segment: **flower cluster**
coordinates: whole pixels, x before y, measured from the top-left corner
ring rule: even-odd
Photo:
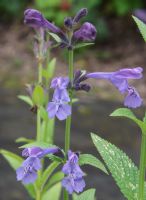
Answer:
[[[70,150],[68,152],[68,159],[65,165],[63,166],[62,171],[65,175],[66,175],[62,181],[62,186],[65,187],[69,194],[72,194],[74,192],[78,192],[76,193],[82,192],[85,186],[85,182],[83,178],[84,174],[80,167],[78,163],[79,158],[77,153],[75,153]]]
[[[70,100],[67,89],[69,83],[69,79],[68,78],[58,77],[59,78],[54,78],[51,83],[51,88],[55,89],[53,96],[53,97],[52,101],[48,103],[47,110],[48,114],[50,118],[54,118],[56,116],[59,120],[63,120],[67,118],[70,114],[71,116],[71,107],[68,103],[70,102]]]
[[[42,165],[41,164],[41,160],[45,155],[49,154],[53,154],[57,152],[58,152],[59,149],[55,147],[51,148],[47,148],[43,149],[39,147],[30,147],[32,148],[27,148],[22,151],[22,155],[23,157],[27,157],[26,160],[24,160],[21,166],[16,170],[17,178],[18,181],[22,181],[24,183],[22,184],[26,184],[33,183],[37,178],[37,171],[41,169]]]
[[[83,8],[76,14],[74,18],[68,17],[63,21],[68,33],[68,28],[73,33],[71,36],[64,32],[58,27],[44,18],[42,14],[38,11],[34,9],[27,9],[24,13],[24,23],[33,28],[36,30],[40,30],[41,29],[51,32],[55,34],[60,38],[60,42],[58,42],[58,45],[61,47],[66,47],[70,49],[72,49],[77,41],[91,41],[95,40],[96,36],[96,29],[91,23],[87,22],[85,22],[78,30],[78,25],[80,21],[83,17],[87,15],[87,13],[88,13],[86,8]]]
[[[104,79],[109,81],[118,89],[121,94],[125,94],[128,93],[124,100],[124,105],[127,107],[132,108],[136,108],[142,105],[142,99],[137,91],[133,86],[129,85],[128,80],[131,79],[138,79],[142,78],[142,73],[143,69],[141,67],[137,67],[135,68],[124,68],[114,72],[100,72],[86,73],[86,71],[79,71],[81,70],[76,71],[74,75],[73,84],[70,83],[68,78],[66,77],[62,78],[64,77],[55,78],[52,80],[51,87],[55,89],[52,102],[49,103],[48,106],[47,110],[49,114],[49,117],[52,118],[56,115],[58,119],[63,120],[67,118],[71,113],[71,109],[69,105],[67,104],[70,100],[68,94],[67,88],[78,91],[83,90],[87,92],[91,89],[89,84],[84,82],[86,80],[90,78],[95,79]]]

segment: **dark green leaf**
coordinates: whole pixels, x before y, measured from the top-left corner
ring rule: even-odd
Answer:
[[[115,180],[121,191],[127,199],[132,200],[137,200],[138,198],[138,183],[139,173],[138,169],[132,161],[128,157],[125,153],[115,146],[105,140],[94,134],[91,134],[93,142],[99,152],[106,164],[113,177]]]

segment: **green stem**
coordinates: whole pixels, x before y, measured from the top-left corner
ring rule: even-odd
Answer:
[[[38,107],[37,114],[37,141],[40,141],[41,139],[41,119],[40,114],[40,110]],[[41,84],[42,82],[42,63],[40,59],[38,66],[39,70],[38,68],[38,83]]]
[[[146,136],[143,132],[142,136],[141,149],[140,162],[139,177],[139,198],[137,199],[141,200],[144,200],[144,191],[145,175],[145,168],[146,152]]]
[[[65,135],[65,152],[67,153],[70,147],[70,141],[71,125],[71,115],[67,118],[66,122]],[[73,78],[73,50],[70,50],[69,53],[69,78],[72,84]],[[70,105],[72,110],[72,98],[73,94],[72,96],[72,91],[70,91]]]
[[[69,196],[67,191],[64,189],[63,194],[63,199],[65,200],[69,200]]]
[[[41,194],[40,190],[37,189],[36,198],[36,200],[41,200]]]

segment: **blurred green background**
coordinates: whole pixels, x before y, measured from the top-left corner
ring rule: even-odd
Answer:
[[[44,16],[50,20],[55,21],[56,25],[61,25],[63,20],[65,16],[71,15],[81,8],[83,7],[87,7],[89,11],[88,20],[94,24],[95,24],[99,31],[99,35],[98,39],[103,39],[107,37],[108,37],[108,30],[106,22],[106,18],[109,17],[122,17],[130,13],[132,13],[133,10],[137,8],[144,8],[146,4],[146,1],[142,0],[88,0],[84,2],[83,0],[29,0],[0,0],[0,16],[1,14],[0,20],[4,23],[9,23],[15,21],[19,21],[22,19],[23,15],[23,10],[27,7],[32,7],[40,10],[44,15]]]

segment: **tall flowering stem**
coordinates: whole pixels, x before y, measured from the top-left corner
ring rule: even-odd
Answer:
[[[71,126],[71,115],[67,118],[66,123],[65,138],[65,152],[67,153],[70,148],[70,142]],[[73,50],[69,50],[69,77],[72,84],[73,78]],[[70,91],[70,106],[72,106],[72,100],[73,94],[72,92],[74,91],[70,90],[69,93]]]
[[[145,177],[145,172],[146,156],[146,135],[144,132],[142,135],[141,150],[140,163],[140,167],[139,172],[140,170],[139,175],[139,197],[138,199],[140,200],[144,200],[144,193]]]

